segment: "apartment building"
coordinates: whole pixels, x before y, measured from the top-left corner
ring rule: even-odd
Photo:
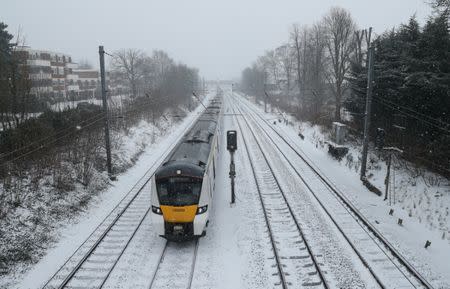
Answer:
[[[99,78],[99,72],[96,70],[78,69],[78,64],[73,61],[70,55],[44,50],[38,50],[25,46],[15,48],[15,53],[19,54],[24,63],[29,67],[29,75],[31,82],[31,94],[41,98],[46,98],[53,101],[75,100],[96,97],[96,93],[100,85]]]
[[[98,70],[90,69],[76,69],[72,72],[78,76],[77,82],[79,89],[79,96],[83,98],[100,98],[100,75]]]

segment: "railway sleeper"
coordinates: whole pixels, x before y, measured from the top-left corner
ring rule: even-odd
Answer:
[[[300,256],[296,255],[298,256],[290,256],[289,259],[297,260],[298,259],[305,259],[305,256]],[[309,255],[308,256],[309,258]]]
[[[306,282],[302,283],[302,286],[309,287],[315,287],[321,285],[322,285],[322,281],[318,281],[316,282]]]
[[[104,260],[106,259],[100,260],[94,260],[89,259],[85,261],[87,262],[85,263],[98,264],[104,264],[110,262],[108,263],[113,263],[116,261],[114,260]]]
[[[117,246],[113,245],[109,246],[110,245],[105,245],[100,247],[102,248],[100,249],[109,250],[119,250],[123,249],[123,246]]]
[[[106,244],[122,244],[126,242],[126,240],[120,239],[114,239],[116,240],[112,239],[114,240],[108,240],[102,241]]]
[[[80,275],[82,276],[78,275],[76,275],[75,274],[74,279],[79,280],[85,281],[90,280],[103,280],[104,277],[103,276],[93,275],[84,275],[86,276]]]
[[[108,272],[110,269],[109,268],[101,267],[83,267],[82,271],[93,272]]]

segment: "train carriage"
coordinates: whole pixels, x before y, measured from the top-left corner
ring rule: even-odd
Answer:
[[[217,161],[217,154],[219,147],[219,139],[221,102],[221,98],[215,98],[192,127],[189,132],[185,134],[181,141],[169,155],[164,162],[157,170],[152,179],[152,220],[157,234],[169,240],[176,241],[182,241],[192,239],[204,235],[208,222],[215,185],[215,168]]]

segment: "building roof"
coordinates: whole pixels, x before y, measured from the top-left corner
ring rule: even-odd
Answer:
[[[32,49],[31,47],[27,46],[18,46],[14,49],[16,49],[16,51],[26,51],[30,53],[45,53],[53,55],[71,57],[69,54],[62,53],[48,50],[46,50]]]

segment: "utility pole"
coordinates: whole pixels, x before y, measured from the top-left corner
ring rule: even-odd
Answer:
[[[369,139],[370,118],[371,116],[371,103],[373,84],[373,72],[374,68],[373,65],[374,51],[374,47],[371,45],[369,49],[368,62],[368,71],[367,92],[365,112],[364,135],[363,145],[362,162],[361,166],[360,179],[363,180],[366,178],[366,169],[368,149]]]
[[[391,168],[392,157],[392,153],[389,153],[387,163],[387,171],[385,179],[385,196],[384,200],[385,202],[388,198],[389,195],[389,205],[391,205],[391,197],[389,193],[390,174]]]
[[[105,73],[104,56],[105,52],[103,46],[99,46],[100,67],[101,81],[101,88],[103,108],[104,117],[105,117],[104,123],[105,135],[105,143],[107,158],[107,171],[109,176],[112,177],[112,173],[111,150],[110,146],[109,125],[108,112],[107,103],[106,92]]]

